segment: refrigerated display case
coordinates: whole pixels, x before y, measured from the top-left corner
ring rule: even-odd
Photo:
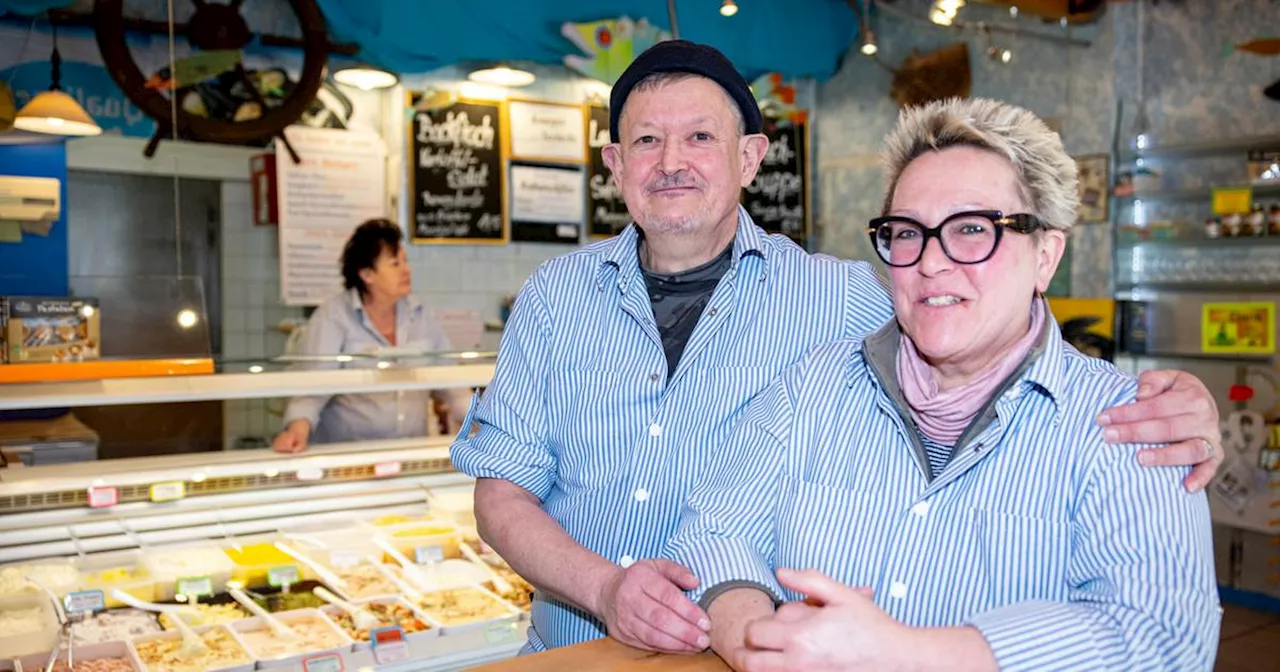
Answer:
[[[44,588],[59,598],[62,609],[103,600],[92,631],[107,631],[111,641],[74,647],[75,658],[118,657],[123,670],[202,669],[178,664],[175,652],[190,656],[172,618],[189,618],[207,650],[240,653],[203,668],[307,670],[333,669],[456,670],[513,656],[524,644],[530,588],[476,537],[470,503],[471,478],[453,471],[447,454],[451,437],[439,436],[314,446],[301,454],[278,454],[266,448],[0,468],[0,622],[29,634],[0,638],[0,660],[43,665],[54,642],[67,634]],[[399,392],[485,386],[493,374],[493,353],[434,353],[365,362],[358,368],[295,371],[288,362],[224,365],[218,374],[0,385],[0,411],[56,407],[93,408],[122,404],[169,404],[200,400],[256,399],[297,395]],[[272,619],[296,630],[329,633],[276,646]],[[267,619],[235,601],[234,590],[243,590],[258,607],[281,614]],[[185,610],[185,617],[168,613],[158,619],[125,605]],[[77,616],[71,616],[70,633],[90,631]],[[345,611],[350,606],[375,616],[374,623]],[[401,628],[379,633],[383,625]]]

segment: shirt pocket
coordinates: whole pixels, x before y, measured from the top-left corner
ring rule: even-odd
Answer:
[[[1068,573],[1072,553],[1070,521],[981,509],[975,509],[973,521],[979,554],[979,574],[984,577],[987,585],[986,596],[990,601],[989,608],[1037,599],[1055,600],[1064,599],[1068,593]]]
[[[844,584],[857,586],[874,585],[876,569],[883,554],[883,535],[877,533],[878,518],[890,508],[876,492],[842,488],[806,481],[786,478],[779,492],[776,532],[775,566],[793,569],[816,569]]]
[[[624,478],[629,470],[631,452],[644,422],[637,408],[643,394],[631,380],[644,377],[640,374],[611,370],[563,370],[550,373],[547,400],[548,435],[551,448],[557,459],[558,485],[568,493],[601,489]]]

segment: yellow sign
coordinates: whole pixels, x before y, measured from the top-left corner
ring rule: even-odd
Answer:
[[[1115,300],[1104,298],[1079,298],[1049,297],[1048,301],[1052,314],[1060,325],[1064,325],[1074,320],[1081,319],[1088,322],[1087,332],[1111,339],[1114,335]]]
[[[1223,354],[1269,354],[1275,351],[1275,302],[1255,302],[1251,303],[1205,303],[1202,309],[1202,351],[1206,353]]]
[[[1115,319],[1116,307],[1114,299],[1076,298],[1049,297],[1048,302],[1053,316],[1059,324],[1063,339],[1085,354],[1110,361],[1114,359],[1115,345]]]
[[[1248,187],[1242,188],[1226,188],[1212,190],[1212,210],[1214,215],[1245,214],[1250,212],[1252,201],[1252,190]]]

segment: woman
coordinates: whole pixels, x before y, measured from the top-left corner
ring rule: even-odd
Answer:
[[[312,355],[368,354],[390,346],[428,352],[448,352],[452,346],[440,327],[432,320],[422,303],[412,296],[411,275],[399,227],[383,218],[362,223],[347,241],[342,254],[342,271],[346,290],[323,303],[310,318],[301,342],[301,353]],[[274,439],[274,450],[294,454],[305,450],[309,443],[331,443],[392,438],[427,436],[429,392],[398,392],[375,394],[302,397],[291,399],[285,414],[285,429]],[[456,425],[467,406],[464,390],[438,396],[453,398],[447,402],[451,425]]]
[[[1100,410],[1135,398],[1136,382],[1107,363],[1084,356],[1064,342],[1042,296],[1059,262],[1078,207],[1075,166],[1056,135],[1028,111],[989,100],[952,100],[906,111],[886,142],[886,215],[871,221],[870,235],[890,274],[897,319],[864,340],[821,345],[753,401],[693,494],[667,555],[690,568],[702,582],[695,594],[712,619],[712,649],[741,670],[908,669],[1209,669],[1214,658],[1219,620],[1207,501],[1178,487],[1184,469],[1141,467],[1135,446],[1107,446],[1093,420]]]

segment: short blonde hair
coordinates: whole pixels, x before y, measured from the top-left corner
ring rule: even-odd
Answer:
[[[966,99],[953,98],[903,110],[896,126],[887,137],[881,153],[887,188],[882,214],[888,214],[900,176],[912,161],[928,151],[936,151],[955,146],[968,146],[990,151],[1008,160],[1018,176],[1024,197],[1047,228],[1069,232],[1077,221],[1079,206],[1077,167],[1075,162],[1066,152],[1059,136],[1029,110],[995,100],[978,98]]]

